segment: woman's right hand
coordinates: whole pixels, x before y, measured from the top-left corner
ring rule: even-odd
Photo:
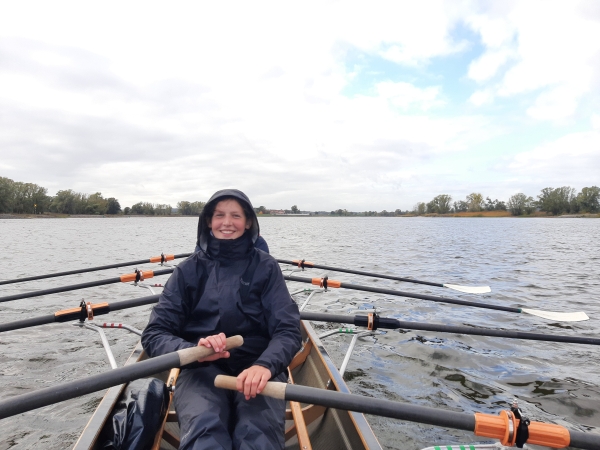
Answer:
[[[206,337],[207,338],[201,338],[198,343],[198,346],[202,346],[213,349],[215,353],[207,357],[199,359],[198,362],[203,362],[212,361],[223,358],[229,358],[230,354],[229,352],[225,350],[226,346],[226,337],[224,333],[219,333],[219,334]]]

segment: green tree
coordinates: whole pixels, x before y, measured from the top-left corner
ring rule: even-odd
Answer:
[[[119,202],[116,198],[112,197],[107,199],[107,208],[106,213],[109,214],[117,214],[121,211],[121,207]]]
[[[64,214],[75,214],[79,211],[77,211],[79,203],[81,203],[81,195],[69,189],[70,190],[62,190],[58,191],[56,195],[52,199],[50,206],[50,210],[57,213]]]
[[[584,187],[581,192],[577,196],[577,202],[579,207],[582,211],[590,213],[594,213],[600,211],[600,188],[596,186],[590,187]]]
[[[436,213],[441,214],[446,214],[450,212],[450,202],[452,201],[452,197],[446,194],[442,194],[437,196],[432,200],[434,207]]]
[[[87,197],[85,206],[84,210],[84,214],[95,215],[105,214],[108,208],[108,201],[104,198],[100,192],[95,192],[97,193],[92,194]]]
[[[542,211],[554,215],[558,215],[567,212],[576,212],[576,190],[571,187],[565,186],[558,188],[544,188],[538,196],[538,205]]]
[[[296,214],[300,213],[300,211],[297,206],[298,205],[293,205],[291,208],[291,210],[292,214]]]
[[[125,215],[129,215],[131,211],[131,208],[129,207],[125,207],[123,212],[124,212]]]
[[[47,189],[32,183],[15,182],[13,185],[14,189],[13,204],[13,212],[18,213],[25,213],[32,214],[36,212],[41,213],[48,211],[51,199],[47,194]]]
[[[422,215],[426,213],[426,204],[423,202],[418,202],[413,208],[413,213],[416,215]]]
[[[534,211],[535,207],[535,202],[533,198],[522,193],[517,193],[509,198],[507,205],[508,209],[513,216],[518,216],[526,214],[530,214]]]
[[[13,211],[14,195],[14,181],[11,179],[3,177],[0,177],[0,213],[9,213]]]
[[[466,201],[468,205],[468,210],[472,212],[478,212],[483,210],[485,204],[484,201],[482,194],[478,193],[472,193],[468,195],[467,194]]]
[[[131,207],[131,214],[146,215],[155,215],[155,209],[153,204],[148,202],[138,202]]]
[[[177,209],[179,214],[184,215],[191,215],[191,205],[189,201],[181,201],[177,203]]]
[[[468,203],[465,201],[460,200],[458,201],[453,203],[453,210],[456,212],[464,212],[468,211],[469,207]]]

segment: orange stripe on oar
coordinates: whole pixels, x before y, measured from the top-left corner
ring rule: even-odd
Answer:
[[[159,256],[151,257],[150,260],[151,263],[158,263],[166,261],[174,260],[175,259],[175,255],[163,255]]]
[[[503,446],[514,446],[520,420],[515,418],[514,413],[507,411],[501,411],[498,416],[480,413],[475,413],[475,426],[474,435],[487,437],[499,439]],[[526,443],[556,448],[561,448],[569,446],[570,442],[570,433],[565,427],[558,425],[531,421],[528,427],[529,437]]]
[[[317,286],[329,288],[329,287],[334,288],[340,288],[342,283],[341,281],[328,279],[329,278],[312,278],[312,284]]]
[[[142,281],[145,279],[154,277],[154,273],[151,269],[147,271],[140,271],[133,273],[120,276],[120,280],[121,282],[125,282],[136,281],[136,278],[138,281]],[[139,273],[139,277],[138,279],[138,275]]]
[[[297,264],[297,266],[302,268],[307,267],[314,267],[314,263],[308,261],[300,260],[292,260],[293,263]]]
[[[75,307],[77,308],[73,308],[59,311],[55,312],[55,317],[57,317],[69,314],[77,313],[81,312],[82,308],[80,307]],[[101,308],[106,308],[110,305],[106,302],[102,302],[104,303],[92,304],[90,305],[92,309],[93,310]]]

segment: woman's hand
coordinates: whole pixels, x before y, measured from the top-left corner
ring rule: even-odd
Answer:
[[[201,338],[198,343],[198,346],[204,346],[208,348],[212,348],[215,353],[207,357],[199,359],[198,362],[203,362],[212,361],[223,358],[229,358],[230,354],[229,352],[225,350],[226,346],[226,337],[224,333],[220,333],[220,334],[209,336],[205,338]]]
[[[256,397],[257,394],[260,394],[265,387],[267,383],[272,376],[270,370],[262,366],[254,365],[240,373],[240,374],[237,378],[237,385],[236,383],[237,390],[245,395],[246,400]]]

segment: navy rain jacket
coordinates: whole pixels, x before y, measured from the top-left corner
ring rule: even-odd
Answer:
[[[178,265],[167,282],[157,305],[152,311],[149,322],[142,335],[142,344],[147,353],[152,357],[187,348],[196,346],[200,338],[224,332],[226,336],[241,334],[244,338],[244,346],[232,350],[230,358],[195,365],[215,364],[234,376],[252,365],[260,365],[269,369],[273,377],[284,371],[301,345],[300,317],[297,305],[291,298],[278,264],[272,256],[254,247],[259,231],[258,221],[248,198],[239,190],[222,190],[213,195],[207,206],[225,196],[231,196],[248,205],[253,213],[252,226],[242,237],[231,241],[219,240],[211,237],[204,211],[200,216],[198,239],[200,250]],[[242,279],[254,257],[256,269],[251,279]],[[245,299],[239,294],[243,283],[247,285]]]

